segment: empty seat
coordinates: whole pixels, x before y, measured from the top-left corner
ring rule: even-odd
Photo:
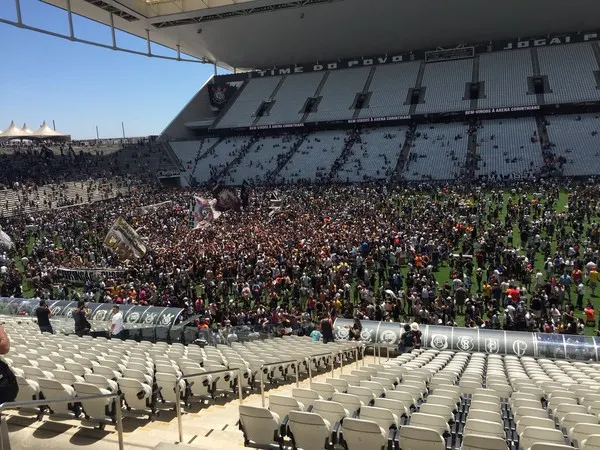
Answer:
[[[334,378],[326,378],[325,382],[328,384],[332,385],[336,391],[342,393],[346,393],[348,388],[348,383],[346,380]]]
[[[403,450],[445,450],[445,442],[441,435],[436,431],[432,429],[409,425],[400,428],[399,439],[399,447]]]
[[[503,425],[497,422],[491,422],[475,419],[468,418],[465,425],[464,430],[464,434],[470,434],[490,436],[505,439],[506,435]]]
[[[154,412],[153,396],[151,387],[143,383],[138,380],[126,378],[120,378],[118,381],[119,388],[123,395],[125,403],[128,408],[129,409],[148,414],[151,417]]]
[[[111,398],[97,398],[99,399],[84,400],[80,400],[86,418],[98,420],[106,422],[108,421],[112,421],[115,416],[115,412],[114,407],[115,403],[115,399]],[[102,389],[92,384],[76,382],[74,385],[75,392],[78,397],[106,395],[110,394],[109,390]],[[121,408],[120,400],[117,400],[117,407]]]
[[[336,423],[342,422],[343,419],[350,416],[349,411],[346,409],[339,403],[331,401],[319,400],[315,400],[313,404],[313,408],[311,412],[316,413],[329,422],[331,426],[335,426]],[[361,414],[362,416],[362,409]]]
[[[24,401],[37,400],[40,392],[39,382],[27,379],[24,377],[16,374],[16,378],[19,389],[17,396],[15,401]]]
[[[322,400],[321,396],[317,392],[310,389],[294,388],[292,391],[292,396],[301,403],[303,404],[305,409],[307,409],[312,406],[315,400]]]
[[[520,436],[520,447],[524,450],[531,449],[535,443],[543,443],[564,444],[564,437],[561,431],[538,427],[532,426],[534,427],[526,427]]]
[[[335,393],[332,397],[332,401],[339,403],[348,411],[351,416],[360,410],[363,405],[361,401],[358,396],[350,394]]]
[[[293,410],[298,411],[304,411],[304,406],[298,400],[292,397],[281,395],[271,394],[269,397],[269,410],[277,414],[280,418],[282,420],[289,415],[289,412]]]
[[[409,409],[410,405],[406,405],[402,402],[398,400],[391,399],[385,398],[376,398],[374,402],[374,406],[380,408],[385,408],[391,411],[400,417],[404,415],[409,415]]]
[[[43,395],[44,399],[51,400],[57,399],[72,398],[74,402],[67,402],[48,405],[51,411],[58,414],[71,416],[75,401],[75,391],[73,387],[66,385],[54,380],[41,378],[37,380],[39,384],[41,394]]]
[[[310,389],[316,392],[325,400],[330,400],[333,395],[336,391],[333,385],[326,383],[320,383],[314,382],[310,385]]]
[[[371,404],[375,398],[375,396],[369,388],[357,386],[349,386],[348,390],[348,394],[355,395],[360,399],[362,403],[366,406]]]
[[[568,430],[568,436],[571,442],[580,444],[591,435],[600,435],[600,424],[577,423],[575,426]]]
[[[410,418],[410,425],[427,428],[434,430],[440,434],[440,435],[444,435],[444,433],[450,433],[450,428],[448,422],[441,416],[422,413],[413,413]]]
[[[568,431],[578,424],[598,424],[598,418],[595,416],[587,414],[575,413],[567,413],[563,418],[560,424],[561,429]]]
[[[279,434],[279,427],[280,419],[277,414],[264,408],[242,405],[239,406],[240,423],[244,438],[245,445],[256,446],[263,446],[267,447],[273,444],[280,446],[281,442]]]
[[[483,435],[481,434],[465,434],[462,443],[461,450],[507,450],[508,448],[507,444],[504,438]]]
[[[163,402],[174,404],[179,401],[185,394],[186,385],[184,380],[179,381],[179,397],[176,393],[177,378],[174,374],[158,373],[155,374],[156,384],[160,391],[160,396]]]
[[[398,428],[400,424],[398,415],[386,408],[372,407],[365,406],[361,408],[360,415],[360,419],[372,421],[376,423],[385,430],[389,430],[391,428]]]
[[[521,436],[521,435],[526,428],[532,426],[554,430],[555,429],[555,422],[551,419],[547,417],[546,418],[530,417],[529,416],[520,418],[516,424],[517,433]]]
[[[317,414],[297,411],[291,411],[289,415],[289,427],[296,448],[300,448],[304,450],[323,450],[328,449],[331,444],[331,427],[330,423]]]
[[[387,447],[388,439],[388,432],[372,421],[348,418],[344,420],[343,429],[344,440],[347,446],[348,450],[362,450],[366,449],[383,450]]]
[[[590,436],[582,442],[581,441],[580,446],[579,445],[580,450],[599,450],[600,448],[600,435],[596,434]]]

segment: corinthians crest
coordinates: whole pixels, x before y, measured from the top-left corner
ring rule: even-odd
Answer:
[[[226,86],[215,86],[213,89],[213,102],[220,105],[225,103],[227,99],[227,95],[228,87]]]

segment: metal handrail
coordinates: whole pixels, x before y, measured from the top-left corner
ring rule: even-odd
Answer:
[[[264,382],[263,369],[270,367],[275,366],[282,364],[293,364],[295,371],[296,383],[296,387],[299,387],[299,373],[298,360],[293,359],[291,360],[287,360],[264,364],[259,368],[260,376],[260,382],[261,396],[262,406],[264,409],[265,405],[264,386]]]
[[[6,421],[2,417],[2,411],[9,409],[15,409],[32,406],[44,406],[52,404],[70,403],[83,401],[109,398],[114,399],[116,418],[115,416],[119,450],[124,450],[123,430],[122,421],[122,413],[120,401],[121,397],[120,393],[113,393],[109,394],[84,396],[78,397],[67,397],[59,399],[29,400],[27,401],[7,402],[0,404],[0,419],[2,426],[4,432],[0,433],[0,450],[10,450],[10,445]],[[6,442],[3,441],[6,437]]]
[[[198,373],[183,375],[177,378],[175,386],[176,407],[176,411],[178,424],[179,442],[183,442],[183,432],[182,415],[180,397],[180,382],[190,378],[202,376],[226,373],[237,371],[238,373],[238,392],[240,403],[243,403],[242,381],[243,377],[243,373],[241,368],[235,368],[231,369],[222,369],[202,372]]]
[[[331,369],[332,377],[334,377],[334,356],[335,352],[328,352],[324,353],[316,354],[305,357],[305,361],[307,361],[307,364],[309,376],[309,382],[312,386],[312,370],[310,362],[310,358],[325,356],[330,356],[331,358]]]

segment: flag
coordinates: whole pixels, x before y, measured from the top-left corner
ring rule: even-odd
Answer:
[[[240,211],[241,205],[240,199],[234,189],[230,188],[224,187],[219,184],[213,189],[212,193],[216,201],[213,208],[217,211],[222,212],[230,211],[228,210]]]
[[[283,201],[279,196],[272,192],[271,196],[269,208],[270,209],[269,216],[270,217],[274,216],[274,215],[282,210],[283,205]]]
[[[125,259],[140,258],[144,256],[147,250],[146,246],[137,232],[120,216],[113,224],[106,236],[104,243],[105,246],[111,249],[120,257]]]
[[[14,243],[11,238],[7,233],[3,231],[1,227],[0,228],[0,249],[3,249],[10,250],[14,247]]]
[[[216,220],[222,213],[214,208],[216,200],[209,200],[194,196],[191,211],[191,225],[193,229],[203,229],[208,227],[212,221]]]

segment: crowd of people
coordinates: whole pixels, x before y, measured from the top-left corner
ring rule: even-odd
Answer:
[[[0,254],[0,296],[33,296],[40,299],[68,299],[109,303],[181,307],[200,329],[243,325],[280,334],[299,333],[310,335],[317,325],[337,317],[512,330],[583,334],[586,325],[595,326],[594,300],[600,244],[600,224],[597,217],[599,185],[537,180],[504,188],[485,186],[455,186],[305,185],[277,189],[284,206],[277,214],[270,214],[271,188],[252,188],[249,205],[238,212],[227,211],[205,229],[191,230],[189,206],[192,195],[211,196],[207,191],[159,188],[129,193],[101,202],[1,219],[0,225],[15,240],[14,250]],[[142,237],[148,250],[142,258],[122,259],[103,246],[104,236],[117,217],[123,217]],[[78,285],[60,278],[60,268],[110,268],[123,270],[116,278],[95,278]],[[156,208],[141,208],[156,203]]]

